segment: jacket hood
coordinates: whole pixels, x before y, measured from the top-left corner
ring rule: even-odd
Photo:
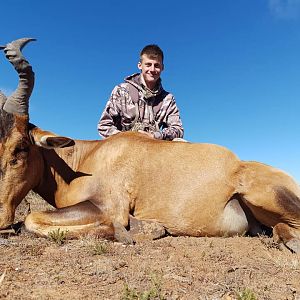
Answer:
[[[142,83],[141,80],[141,74],[139,73],[135,73],[133,74],[128,76],[123,80],[126,82],[131,84],[137,88],[137,89],[142,91],[143,89]]]
[[[146,99],[154,97],[160,94],[163,90],[161,83],[161,79],[160,77],[157,83],[157,89],[154,91],[151,90],[144,85],[141,78],[141,73],[135,73],[125,78],[125,82],[126,82],[134,86],[135,87],[144,94],[144,98]]]

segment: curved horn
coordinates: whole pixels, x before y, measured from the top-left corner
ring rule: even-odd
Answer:
[[[4,111],[11,113],[15,113],[23,115],[28,115],[28,109],[29,99],[33,89],[34,83],[34,73],[31,66],[25,58],[21,52],[24,46],[31,41],[36,40],[32,38],[23,38],[14,41],[6,45],[4,48],[5,55],[10,62],[12,64],[19,75],[19,83],[17,88],[13,94],[8,97],[3,107]],[[1,45],[0,49],[3,49]]]

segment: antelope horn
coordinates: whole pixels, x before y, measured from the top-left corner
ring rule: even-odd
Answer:
[[[1,46],[0,49],[4,49],[6,57],[14,67],[19,75],[19,80],[18,87],[12,95],[8,97],[3,107],[6,112],[19,114],[22,115],[28,115],[29,99],[33,89],[34,83],[34,73],[31,66],[25,58],[21,52],[24,46],[31,41],[36,40],[32,38],[23,38],[14,41],[10,43],[5,46]]]

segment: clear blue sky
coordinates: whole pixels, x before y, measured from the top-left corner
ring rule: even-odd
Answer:
[[[27,46],[24,52],[36,72],[36,83],[30,104],[30,121],[44,129],[51,130],[59,134],[81,139],[99,139],[96,125],[113,87],[122,81],[124,77],[137,71],[138,54],[143,45],[156,42],[165,51],[165,70],[162,75],[164,87],[175,95],[183,120],[186,139],[195,142],[206,142],[224,145],[236,153],[241,159],[260,161],[282,169],[292,175],[300,182],[300,4],[300,0],[194,0],[180,1],[168,0],[152,1],[42,0],[10,0],[1,2],[0,45],[21,37],[36,37],[38,41]],[[9,93],[16,87],[17,79],[15,72],[3,55],[0,59],[0,88]]]

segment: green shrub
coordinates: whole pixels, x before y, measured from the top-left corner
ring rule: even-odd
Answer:
[[[48,238],[52,241],[59,245],[61,245],[65,243],[68,231],[69,230],[62,230],[59,228],[54,230],[53,230],[48,233]]]

